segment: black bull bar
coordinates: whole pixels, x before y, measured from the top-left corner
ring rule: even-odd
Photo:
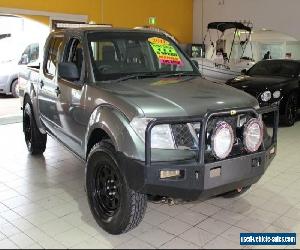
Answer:
[[[274,114],[272,126],[273,130],[272,143],[273,144],[277,143],[277,135],[279,119],[279,109],[278,105],[273,105],[271,106],[263,107],[257,110],[253,108],[229,109],[218,111],[209,111],[202,117],[198,116],[180,117],[168,117],[158,118],[151,120],[147,126],[145,134],[145,162],[146,166],[151,166],[151,133],[154,126],[165,124],[177,124],[196,123],[200,123],[200,129],[198,145],[197,162],[198,164],[203,165],[205,164],[205,147],[201,145],[205,145],[205,136],[207,129],[207,125],[209,120],[214,117],[223,116],[231,116],[248,113],[254,115],[254,117],[259,118],[260,115],[264,115],[272,113]],[[263,141],[262,146],[262,150],[266,150],[265,144]]]

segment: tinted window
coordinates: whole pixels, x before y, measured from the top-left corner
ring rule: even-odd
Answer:
[[[299,73],[299,64],[295,62],[287,61],[281,60],[283,61],[271,61],[265,60],[267,61],[262,61],[256,64],[249,70],[248,74],[252,76],[256,76],[254,75],[261,76],[277,76],[290,77],[294,77],[298,75]]]
[[[49,45],[48,56],[47,56],[45,68],[45,72],[51,75],[55,75],[57,66],[58,53],[59,47],[61,44],[63,40],[63,37],[54,37],[50,39]]]
[[[30,44],[29,47],[28,45],[22,54],[21,58],[19,62],[19,64],[26,65],[29,63],[30,48]]]
[[[157,34],[119,32],[117,33],[111,33],[107,34],[103,33],[93,33],[88,35],[89,44],[94,74],[96,81],[112,80],[127,75],[138,73],[149,73],[162,74],[178,72],[185,72],[198,73],[186,57],[172,40],[164,36]]]
[[[38,60],[39,58],[39,44],[35,43],[37,44],[32,44],[30,47],[30,51],[29,62],[34,62]]]
[[[68,48],[66,52],[64,61],[66,62],[70,62],[74,63],[77,67],[80,76],[83,70],[83,63],[84,59],[83,54],[83,50],[82,43],[77,39],[71,39],[69,43],[67,48]]]
[[[39,56],[39,45],[37,42],[36,44],[32,44],[26,47],[26,48],[22,54],[21,58],[19,62],[19,64],[21,64],[26,65],[30,63],[35,62],[38,60]]]

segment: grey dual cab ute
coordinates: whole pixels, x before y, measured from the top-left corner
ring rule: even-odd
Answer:
[[[86,189],[91,211],[96,221],[103,229],[112,234],[120,234],[131,230],[140,223],[145,213],[148,195],[169,197],[190,200],[223,194],[234,195],[246,190],[262,176],[276,154],[276,142],[278,115],[278,107],[266,107],[260,110],[256,99],[241,91],[228,86],[214,83],[204,80],[195,66],[179,47],[168,37],[160,33],[151,31],[104,28],[81,28],[65,30],[50,34],[45,46],[43,63],[39,70],[29,68],[20,74],[24,87],[20,89],[24,117],[23,124],[26,143],[30,154],[42,154],[46,148],[47,135],[52,136],[86,163]],[[274,113],[274,122],[268,130],[262,120],[262,113]]]

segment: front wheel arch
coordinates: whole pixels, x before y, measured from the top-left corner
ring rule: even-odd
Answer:
[[[101,128],[97,128],[92,131],[92,132],[87,143],[86,158],[87,159],[90,152],[94,145],[104,140],[111,140],[110,136],[102,129]]]
[[[101,131],[109,137],[116,150],[116,151],[124,153],[127,156],[131,158],[144,160],[145,154],[144,150],[145,146],[141,139],[138,136],[130,125],[129,119],[121,112],[117,109],[112,106],[104,105],[102,106],[98,106],[93,112],[90,117],[87,128],[84,141],[84,154],[86,157],[89,150],[89,143],[91,139],[92,133],[96,130]]]

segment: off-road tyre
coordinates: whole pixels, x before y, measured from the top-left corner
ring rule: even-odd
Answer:
[[[147,206],[147,195],[139,193],[129,188],[126,178],[122,171],[117,159],[117,155],[115,149],[110,140],[103,140],[93,146],[87,158],[86,175],[86,188],[90,209],[95,219],[99,226],[109,233],[116,235],[128,232],[140,224],[145,214]]]

